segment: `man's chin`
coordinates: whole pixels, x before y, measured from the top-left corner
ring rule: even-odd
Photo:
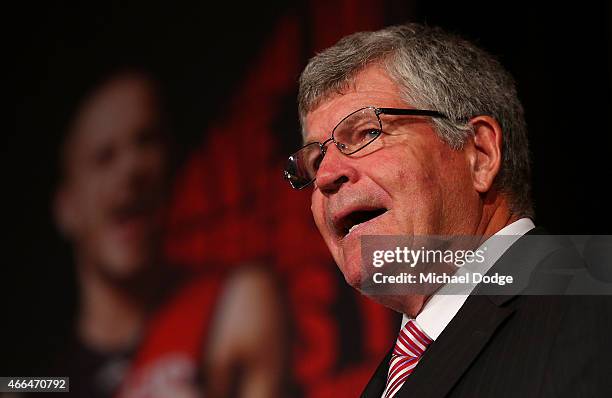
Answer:
[[[350,286],[359,291],[361,291],[363,283],[364,283],[363,278],[363,277],[359,271],[357,274],[349,274],[351,275],[344,274],[345,280]]]
[[[365,276],[361,267],[361,259],[350,255],[353,253],[348,253],[344,250],[341,250],[333,255],[336,265],[342,273],[347,284],[356,289],[359,290],[364,282]]]

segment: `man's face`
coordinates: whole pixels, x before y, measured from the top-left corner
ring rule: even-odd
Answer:
[[[160,210],[166,189],[167,171],[166,150],[162,139],[159,110],[153,88],[149,81],[139,75],[126,75],[112,79],[96,90],[82,106],[74,122],[71,134],[65,146],[64,169],[64,180],[58,191],[57,209],[59,221],[64,231],[75,245],[77,258],[110,278],[124,280],[134,277],[157,260],[160,228]]]
[[[331,144],[317,172],[311,208],[317,225],[335,260],[349,284],[358,288],[362,282],[360,236],[365,235],[426,235],[467,233],[469,221],[477,218],[468,212],[476,206],[467,206],[467,202],[478,200],[478,195],[472,187],[467,158],[463,152],[453,150],[436,135],[429,117],[381,116],[384,133],[365,150],[348,157]],[[372,66],[357,75],[353,85],[341,94],[330,97],[305,117],[305,142],[326,140],[337,123],[348,114],[364,106],[414,108],[401,100],[397,86],[380,67]]]

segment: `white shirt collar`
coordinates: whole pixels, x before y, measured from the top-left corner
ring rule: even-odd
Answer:
[[[434,294],[426,303],[423,309],[417,316],[415,320],[417,324],[426,335],[435,341],[458,312],[465,302],[471,292],[471,288],[466,294],[454,295]],[[522,218],[498,231],[494,236],[503,235],[516,237],[515,239],[505,240],[496,240],[494,248],[490,245],[485,261],[478,268],[473,270],[485,274],[510,246],[523,235],[535,227],[533,221],[528,218]],[[402,321],[401,328],[403,328],[406,323],[410,318],[404,314]]]

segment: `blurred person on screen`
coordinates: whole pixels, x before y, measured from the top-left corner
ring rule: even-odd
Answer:
[[[212,275],[192,276],[166,264],[162,254],[164,210],[169,196],[171,179],[170,132],[157,80],[139,68],[125,68],[108,74],[91,85],[70,117],[66,136],[61,147],[61,177],[56,189],[54,211],[56,223],[62,234],[72,245],[79,290],[79,302],[73,336],[56,361],[53,372],[70,377],[71,394],[84,397],[199,397],[276,397],[280,392],[284,351],[284,324],[277,288],[269,273],[262,267],[247,266],[223,277]]]

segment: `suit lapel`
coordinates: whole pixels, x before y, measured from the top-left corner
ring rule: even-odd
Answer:
[[[512,314],[514,309],[502,306],[516,296],[512,292],[508,292],[498,295],[471,295],[456,315],[435,342],[431,344],[415,369],[396,396],[397,398],[418,396],[435,397],[445,397],[471,364],[478,356],[487,343],[494,335],[499,326]],[[531,255],[526,258],[525,253],[520,246],[521,238],[497,261],[488,273],[499,272],[504,275],[504,270],[521,264],[530,270],[539,262],[542,256]],[[529,235],[545,233],[541,230],[536,228],[528,232]],[[522,261],[517,261],[517,253]]]
[[[362,394],[361,393],[361,398],[380,398],[385,389],[390,359],[391,359],[392,349],[391,349],[384,358],[379,365],[374,374],[366,386]]]
[[[430,345],[412,374],[408,378],[396,397],[442,397],[447,394],[478,355],[503,321],[513,313],[513,309],[499,307],[486,296],[470,296],[462,308],[435,342]]]
[[[471,363],[475,359],[499,326],[514,310],[500,307],[486,296],[470,296],[457,315],[435,342],[431,344],[415,369],[397,394],[396,398],[417,396],[430,397],[444,397]],[[363,392],[360,398],[380,398],[385,388],[390,358],[392,349],[381,362]]]

